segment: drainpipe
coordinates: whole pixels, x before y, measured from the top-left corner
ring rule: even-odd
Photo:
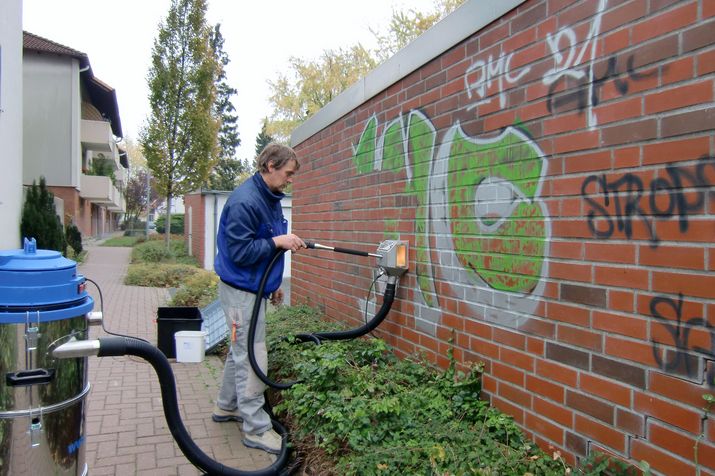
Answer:
[[[212,265],[212,269],[215,261],[215,257],[217,253],[217,207],[218,197],[216,193],[214,193],[213,216],[212,232],[213,238],[213,244]]]

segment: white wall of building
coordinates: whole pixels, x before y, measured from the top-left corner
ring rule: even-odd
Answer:
[[[22,173],[23,153],[22,130],[23,119],[22,48],[22,0],[3,0],[0,4],[0,155],[2,159],[2,172],[0,176],[0,221],[3,225],[0,229],[0,249],[16,249],[20,247],[19,230],[22,202]]]
[[[23,63],[23,96],[24,104],[23,131],[23,151],[26,158],[23,171],[23,183],[30,184],[44,176],[48,185],[79,187],[81,167],[80,126],[80,107],[79,62],[75,58],[27,53]]]

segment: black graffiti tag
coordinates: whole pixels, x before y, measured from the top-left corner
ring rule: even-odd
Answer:
[[[715,329],[704,317],[693,317],[684,322],[682,315],[683,295],[679,294],[677,301],[665,296],[659,296],[652,299],[650,303],[650,314],[656,318],[665,329],[672,339],[670,343],[662,343],[652,339],[652,347],[654,358],[659,367],[666,372],[683,375],[690,378],[697,377],[699,367],[698,362],[699,358],[710,359],[715,359]],[[692,330],[705,328],[710,340],[710,349],[697,346],[690,347],[690,334]],[[715,366],[712,366],[706,377],[707,383],[710,387],[715,387]],[[676,320],[666,317],[673,314]]]
[[[564,75],[556,81],[550,84],[547,99],[547,109],[552,113],[566,105],[575,103],[580,112],[590,106],[595,107],[600,103],[601,91],[608,80],[613,79],[614,85],[621,96],[625,96],[629,92],[630,83],[644,80],[658,74],[657,68],[646,72],[635,72],[633,54],[626,59],[626,71],[620,71],[618,67],[618,57],[614,55],[608,58],[605,71],[599,76],[594,73],[592,81],[588,82],[588,75],[581,79],[577,87],[569,91],[558,93],[559,85],[568,78]]]
[[[601,239],[611,238],[616,231],[621,232],[630,240],[633,235],[633,222],[638,219],[645,226],[652,247],[656,247],[659,242],[655,227],[655,220],[677,218],[681,234],[688,232],[690,215],[703,211],[706,200],[715,198],[710,190],[715,183],[715,173],[707,174],[715,171],[715,158],[704,156],[697,163],[694,169],[671,164],[665,167],[665,176],[654,179],[646,185],[638,175],[627,173],[611,181],[605,174],[588,176],[582,183],[581,193],[590,208],[587,212],[587,218],[589,229],[594,237]]]

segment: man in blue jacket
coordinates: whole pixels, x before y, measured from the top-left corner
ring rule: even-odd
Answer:
[[[231,336],[231,344],[224,368],[223,381],[212,417],[214,421],[241,421],[244,437],[242,441],[245,446],[261,449],[278,455],[281,448],[281,438],[272,428],[270,417],[263,408],[265,384],[255,375],[248,360],[247,349],[248,328],[255,299],[261,299],[262,303],[257,325],[254,350],[257,362],[263,371],[267,372],[267,351],[265,341],[265,299],[269,297],[274,304],[281,302],[283,296],[280,287],[284,267],[283,258],[273,267],[266,283],[264,296],[256,296],[263,273],[278,248],[295,252],[307,246],[296,234],[287,234],[288,224],[282,213],[281,201],[285,187],[290,184],[300,165],[292,148],[273,143],[267,145],[256,161],[258,172],[232,192],[221,214],[217,238],[218,253],[215,259],[215,270],[220,279],[219,296]]]

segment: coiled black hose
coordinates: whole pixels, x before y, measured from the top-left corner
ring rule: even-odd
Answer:
[[[395,295],[395,283],[388,282],[384,294],[382,306],[373,318],[365,324],[357,328],[345,331],[327,332],[322,332],[310,334],[296,334],[296,339],[301,342],[312,341],[319,345],[322,340],[345,340],[358,338],[372,331],[380,325],[390,311]],[[247,351],[250,364],[254,372],[263,383],[275,389],[286,389],[298,382],[293,381],[280,383],[272,380],[265,374],[258,364],[255,355],[255,342],[256,327],[268,275],[273,267],[286,250],[280,249],[275,254],[265,270],[258,288],[249,326]]]
[[[98,357],[133,355],[142,358],[151,364],[157,374],[160,384],[164,414],[171,433],[182,452],[193,465],[210,475],[247,476],[273,476],[281,474],[281,470],[285,468],[288,460],[289,452],[287,445],[287,430],[277,420],[272,419],[273,426],[282,437],[281,451],[274,463],[267,467],[260,470],[250,471],[244,471],[228,467],[214,460],[207,455],[195,444],[182,421],[178,406],[174,376],[169,362],[160,350],[144,341],[130,337],[110,337],[99,339],[100,343]]]

